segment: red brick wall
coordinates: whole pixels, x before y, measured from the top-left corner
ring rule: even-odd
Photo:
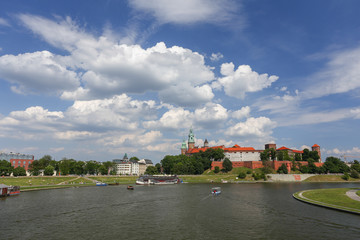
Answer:
[[[11,159],[10,161],[11,165],[15,168],[19,167],[19,166],[24,168],[27,172],[29,168],[29,165],[35,160],[25,159]]]

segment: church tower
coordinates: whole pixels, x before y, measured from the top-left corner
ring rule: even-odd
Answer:
[[[185,155],[187,150],[187,146],[184,138],[181,148],[181,154],[184,155]]]
[[[209,146],[209,144],[207,139],[205,139],[204,144],[204,148],[208,148]]]
[[[189,132],[188,139],[188,148],[189,150],[194,148],[195,146],[195,141],[193,131],[191,127]]]

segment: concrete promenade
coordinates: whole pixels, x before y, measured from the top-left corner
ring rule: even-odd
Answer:
[[[360,201],[360,196],[359,196],[355,193],[358,191],[360,191],[360,189],[353,189],[355,190],[350,190],[346,192],[346,195],[352,199],[358,201]]]

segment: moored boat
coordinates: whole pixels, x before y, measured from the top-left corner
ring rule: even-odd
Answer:
[[[107,186],[107,184],[102,182],[96,182],[96,186]]]
[[[20,186],[9,186],[4,184],[0,184],[0,197],[3,197],[16,195],[20,194]]]
[[[127,190],[134,190],[134,187],[132,186],[127,186]]]
[[[137,179],[136,182],[137,185],[162,185],[177,184],[181,182],[179,178],[175,175],[176,176],[159,176],[145,175],[147,176],[142,176]]]

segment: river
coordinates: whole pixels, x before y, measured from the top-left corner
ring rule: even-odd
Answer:
[[[17,196],[0,199],[0,239],[158,239],[312,239],[360,239],[360,216],[305,204],[293,199],[292,194],[300,190],[322,188],[359,187],[359,184],[343,183],[256,183],[251,184],[186,184],[162,186],[135,186],[135,190],[129,192],[124,185],[101,187],[87,187],[24,192]],[[222,186],[222,195],[215,197],[209,195],[212,186]]]

